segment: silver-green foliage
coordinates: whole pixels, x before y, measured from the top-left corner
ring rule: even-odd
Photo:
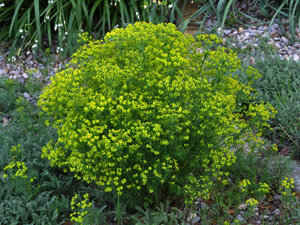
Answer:
[[[278,112],[274,119],[270,120],[274,131],[271,134],[274,140],[281,141],[281,143],[290,142],[294,148],[299,150],[300,142],[299,144],[300,126],[299,120],[300,102],[300,72],[299,74],[300,64],[293,61],[282,60],[278,57],[266,57],[265,61],[257,60],[255,66],[262,76],[254,82],[254,87],[258,93],[257,99],[266,101],[272,104]],[[241,78],[245,81],[245,77]],[[299,156],[299,153],[295,154]]]

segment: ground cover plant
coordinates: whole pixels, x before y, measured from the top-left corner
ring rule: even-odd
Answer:
[[[299,74],[300,64],[293,61],[283,60],[278,57],[270,56],[262,60],[259,56],[256,59],[256,65],[254,65],[262,76],[254,81],[253,87],[258,91],[257,99],[263,99],[271,103],[275,107],[278,112],[275,117],[271,121],[272,131],[268,131],[266,135],[275,142],[283,149],[288,148],[293,157],[297,159],[299,158],[299,149],[300,149],[298,137],[299,137],[299,88]],[[245,80],[245,76],[241,76],[241,80]]]
[[[39,110],[36,106],[26,101],[22,95],[23,92],[34,94],[41,89],[41,84],[34,82],[28,82],[26,86],[7,78],[2,77],[0,81],[0,115],[2,123],[0,130],[0,149],[1,159],[0,166],[1,170],[0,217],[0,224],[28,224],[32,223],[39,224],[53,224],[57,223],[61,206],[65,205],[64,197],[55,194],[55,182],[60,185],[63,180],[62,176],[58,179],[55,174],[55,170],[52,169],[47,161],[41,160],[40,155],[41,148],[50,137],[55,137],[55,133],[53,129],[47,129],[44,124],[46,118],[39,118]],[[47,191],[47,186],[51,186],[51,191]]]

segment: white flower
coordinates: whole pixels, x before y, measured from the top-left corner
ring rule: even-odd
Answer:
[[[29,55],[30,53],[30,51],[27,51],[26,54]]]
[[[33,44],[32,46],[32,50],[33,49],[37,48],[37,44]]]
[[[13,55],[11,58],[12,63],[13,62],[17,60],[16,59]]]
[[[38,43],[38,40],[35,40],[35,43]]]
[[[48,20],[49,20],[50,16],[49,18],[49,15],[46,15],[45,19]]]
[[[55,0],[48,0],[48,4],[52,4],[54,1]]]
[[[65,32],[65,35],[68,35],[68,32]]]
[[[117,23],[114,28],[115,29],[117,29],[119,26]]]
[[[4,3],[0,3],[0,8],[5,6],[5,4]]]
[[[19,32],[22,33],[24,32],[23,29],[20,29]]]
[[[57,47],[56,51],[57,53],[62,52],[63,52],[64,49],[61,47]]]
[[[23,40],[24,36],[24,35],[22,35],[21,37]]]
[[[170,9],[174,6],[171,4],[167,6],[169,7],[168,8]]]
[[[137,13],[136,11],[136,16],[139,20],[140,16],[138,12]]]
[[[55,24],[54,27],[55,32],[56,31],[58,27],[59,28],[64,26],[63,25],[62,23],[58,23],[60,24]]]

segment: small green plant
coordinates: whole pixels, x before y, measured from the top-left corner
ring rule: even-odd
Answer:
[[[56,134],[54,129],[49,129],[45,124],[47,117],[40,115],[40,110],[33,101],[29,102],[22,97],[24,92],[28,93],[35,100],[34,96],[38,96],[43,85],[37,80],[29,79],[23,84],[5,77],[0,77],[0,164],[0,224],[60,224],[64,218],[68,218],[69,204],[68,196],[74,193],[70,187],[79,187],[73,177],[58,171],[51,168],[48,161],[41,159],[41,148],[51,139],[55,138]],[[2,117],[9,118],[7,123],[3,127]]]
[[[236,161],[235,153],[231,149],[245,142],[239,138],[251,127],[256,127],[257,134],[250,133],[246,139],[252,140],[253,149],[263,144],[260,139],[261,131],[273,113],[270,104],[244,104],[251,96],[251,86],[242,84],[233,74],[241,67],[240,62],[232,51],[218,46],[223,42],[213,35],[198,36],[198,41],[181,33],[171,24],[136,23],[124,29],[116,29],[106,35],[103,41],[92,41],[80,49],[74,54],[69,67],[55,76],[40,97],[39,104],[46,113],[53,118],[47,122],[57,129],[59,137],[57,141],[50,141],[43,151],[43,157],[48,158],[53,166],[59,166],[74,172],[76,178],[84,180],[89,183],[95,183],[107,192],[111,192],[130,205],[156,205],[164,199],[185,199],[188,204],[199,197],[207,199],[213,195],[216,186],[223,187],[227,185],[228,170]],[[249,77],[258,75],[254,69],[249,67],[246,71]],[[197,51],[196,46],[203,51]]]
[[[137,213],[131,217],[134,224],[139,225],[145,224],[147,225],[174,224],[187,224],[184,222],[187,213],[175,207],[171,207],[168,201],[165,203],[160,203],[160,206],[155,208],[155,210],[147,209],[145,210],[140,207],[137,207]]]

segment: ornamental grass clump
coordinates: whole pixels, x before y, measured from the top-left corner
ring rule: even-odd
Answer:
[[[106,35],[103,41],[91,41],[79,49],[73,56],[68,68],[56,75],[40,97],[39,104],[45,112],[53,118],[47,124],[56,128],[59,138],[50,142],[44,147],[42,155],[50,160],[52,165],[62,167],[73,172],[78,179],[82,179],[89,183],[94,183],[105,190],[119,196],[120,200],[133,205],[145,203],[158,205],[161,200],[184,198],[187,203],[191,203],[196,197],[209,198],[214,192],[216,186],[224,188],[228,184],[229,168],[236,162],[235,148],[243,145],[247,138],[252,140],[256,149],[261,144],[260,133],[273,113],[272,108],[267,104],[249,103],[253,92],[250,86],[241,83],[234,74],[242,69],[239,61],[233,52],[220,46],[221,40],[215,36],[204,35],[198,36],[198,41],[178,31],[175,25],[169,24],[154,25],[150,23],[138,22],[134,25],[130,25],[126,28],[116,29]],[[254,77],[258,75],[254,69],[250,68],[245,72]],[[249,128],[255,128],[257,132],[249,132]]]

